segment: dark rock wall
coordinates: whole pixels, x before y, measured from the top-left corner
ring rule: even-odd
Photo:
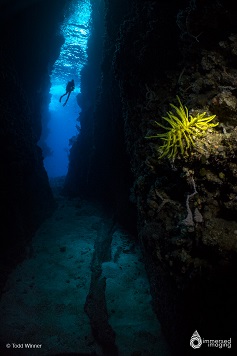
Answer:
[[[197,329],[203,337],[210,335],[216,339],[235,338],[237,309],[235,304],[236,292],[232,285],[237,273],[236,256],[237,251],[236,158],[236,130],[237,116],[235,76],[236,56],[235,50],[236,42],[236,14],[230,4],[212,1],[204,5],[201,1],[191,1],[178,8],[170,2],[159,3],[149,2],[137,4],[137,15],[127,24],[121,27],[120,46],[115,56],[114,68],[120,84],[128,152],[131,158],[131,167],[135,177],[131,197],[137,206],[139,235],[147,258],[147,267],[150,276],[154,307],[170,342],[176,352],[187,353],[190,349],[189,342],[193,331]],[[165,158],[160,160],[161,140],[144,138],[164,131],[158,129],[155,120],[162,123],[161,118],[170,109],[169,102],[177,105],[176,94],[191,109],[217,115],[220,123],[216,129],[209,130],[204,139],[195,138],[195,149],[186,156],[178,155],[174,161]],[[168,126],[166,121],[163,125]]]
[[[49,73],[51,64],[56,60],[62,41],[57,35],[59,23],[62,18],[62,13],[66,1],[38,1],[23,7],[18,3],[19,8],[11,12],[11,8],[2,7],[0,31],[1,35],[0,54],[0,66],[1,93],[0,100],[1,122],[0,132],[1,170],[1,199],[0,203],[1,211],[1,284],[3,283],[8,272],[26,253],[25,248],[36,229],[42,221],[53,210],[54,202],[47,175],[43,166],[43,160],[41,150],[37,145],[41,132],[41,108],[49,102]]]
[[[126,215],[132,220],[129,209],[128,196],[137,208],[137,223],[139,235],[143,248],[150,280],[154,307],[175,354],[188,354],[191,349],[189,345],[191,335],[197,329],[202,337],[208,339],[223,339],[236,338],[236,291],[233,284],[237,274],[236,254],[237,250],[237,217],[236,134],[237,110],[236,71],[237,13],[231,1],[173,1],[145,1],[136,0],[129,2],[105,1],[105,31],[100,85],[97,95],[97,102],[84,110],[80,140],[72,147],[70,168],[66,188],[69,192],[72,181],[76,194],[86,192],[92,196],[106,197],[117,208],[118,216]],[[184,155],[178,152],[174,160],[161,157],[161,140],[144,138],[164,132],[154,124],[155,120],[168,126],[162,119],[171,108],[170,103],[178,105],[176,95],[194,114],[206,112],[208,116],[216,115],[214,121],[218,126],[211,128],[201,138],[194,133],[195,146]]]

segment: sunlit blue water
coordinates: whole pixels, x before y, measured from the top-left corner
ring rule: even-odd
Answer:
[[[62,176],[67,174],[68,166],[69,141],[72,136],[79,135],[75,125],[79,124],[77,120],[79,116],[80,109],[76,100],[76,96],[80,91],[80,73],[87,60],[87,41],[90,34],[90,20],[91,8],[89,0],[74,0],[67,10],[70,14],[61,25],[61,31],[66,41],[61,48],[60,56],[54,65],[51,75],[51,87],[50,91],[51,97],[51,101],[49,106],[50,120],[48,127],[50,132],[46,142],[53,154],[45,158],[44,163],[47,172],[50,177]],[[75,89],[71,94],[69,99],[65,107],[62,106],[68,96],[64,96],[61,104],[59,101],[60,96],[64,94],[67,82],[73,79],[75,82]]]
[[[80,109],[76,101],[76,96],[79,92],[79,88],[76,88],[74,92],[71,93],[70,97],[66,106],[64,108],[62,105],[66,97],[63,98],[62,103],[59,102],[59,98],[65,90],[64,86],[60,85],[51,87],[52,99],[50,105],[50,119],[48,127],[50,131],[47,141],[47,145],[50,147],[54,154],[45,158],[44,163],[47,172],[50,177],[64,176],[67,172],[68,167],[69,139],[74,136],[78,134],[76,127],[77,119]]]

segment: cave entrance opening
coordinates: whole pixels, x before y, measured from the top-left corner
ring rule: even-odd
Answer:
[[[60,27],[60,36],[63,36],[64,42],[61,48],[59,56],[53,66],[50,76],[51,87],[50,92],[51,100],[48,108],[44,108],[42,114],[48,116],[42,121],[47,123],[42,129],[42,137],[39,143],[43,150],[45,168],[48,174],[49,178],[60,177],[67,175],[70,146],[79,133],[80,129],[80,125],[79,118],[80,108],[77,102],[77,95],[81,92],[80,73],[87,61],[87,42],[90,34],[91,22],[91,7],[90,0],[72,0],[65,11],[64,20]],[[67,83],[73,79],[75,83],[75,88],[72,92],[66,105],[64,105],[67,96],[63,96],[61,104],[59,101],[60,97],[65,93]]]

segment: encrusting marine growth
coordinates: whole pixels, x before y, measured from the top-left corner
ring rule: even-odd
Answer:
[[[198,114],[194,117],[189,114],[187,107],[182,104],[180,99],[177,95],[177,99],[180,105],[179,107],[172,104],[169,105],[174,109],[175,113],[171,111],[167,111],[167,117],[162,118],[169,123],[170,127],[165,126],[156,121],[154,122],[159,126],[166,130],[166,133],[157,134],[153,136],[148,136],[145,138],[159,138],[163,140],[164,144],[160,148],[162,152],[159,158],[167,157],[168,158],[174,160],[179,153],[183,156],[188,155],[188,150],[192,148],[195,144],[194,140],[205,135],[207,130],[218,125],[220,123],[209,123],[214,119],[216,115],[205,117],[206,113]]]

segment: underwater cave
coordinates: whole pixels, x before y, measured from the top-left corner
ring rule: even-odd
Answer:
[[[2,243],[0,261],[0,355],[30,355],[167,356],[191,355],[198,348],[203,355],[219,352],[229,353],[237,347],[237,289],[235,285],[237,274],[237,13],[232,0],[188,0],[176,1],[132,0],[0,0],[0,64],[1,94],[0,98],[1,194]]]

